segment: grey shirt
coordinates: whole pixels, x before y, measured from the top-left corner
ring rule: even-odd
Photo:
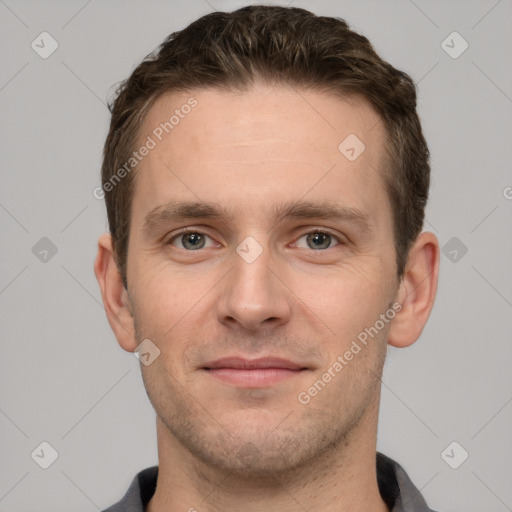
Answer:
[[[427,505],[420,493],[411,481],[402,467],[397,463],[381,453],[377,453],[377,476],[380,494],[392,512],[434,512]],[[145,507],[155,492],[158,473],[158,465],[141,471],[136,475],[124,497],[119,502],[105,510],[104,512],[144,512]]]

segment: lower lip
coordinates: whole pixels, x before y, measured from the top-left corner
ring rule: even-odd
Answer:
[[[206,369],[209,374],[222,381],[231,384],[241,387],[264,387],[272,385],[299,375],[304,370],[295,370],[280,368],[237,369],[233,368],[220,368],[216,369]]]

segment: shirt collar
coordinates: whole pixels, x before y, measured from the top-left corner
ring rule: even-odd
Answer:
[[[377,475],[379,490],[383,499],[392,512],[433,512],[427,505],[419,490],[414,485],[403,468],[398,463],[381,453],[377,453]],[[120,501],[102,512],[144,512],[144,508],[150,500],[155,492],[158,474],[158,465],[143,470],[136,475],[124,497]]]

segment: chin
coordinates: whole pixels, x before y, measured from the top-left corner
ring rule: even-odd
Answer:
[[[263,479],[274,478],[278,475],[282,474],[302,465],[307,456],[300,448],[294,439],[284,439],[282,437],[278,442],[273,442],[268,439],[257,441],[239,441],[222,447],[214,452],[202,453],[203,460],[218,469],[222,469],[228,472],[235,472],[240,476]]]
[[[260,422],[242,426],[239,422],[237,427],[223,428],[202,430],[195,429],[187,431],[186,436],[180,440],[202,465],[229,473],[235,473],[240,477],[262,480],[273,480],[295,470],[306,467],[320,454],[329,449],[329,436],[319,436],[314,434],[314,429],[310,430],[306,428],[290,427],[285,430],[276,428],[280,420],[266,423]]]

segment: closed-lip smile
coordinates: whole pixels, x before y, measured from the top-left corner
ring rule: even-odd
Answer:
[[[249,388],[258,388],[267,387],[282,381],[293,377],[308,369],[300,364],[278,357],[266,357],[254,359],[248,359],[241,357],[225,357],[207,363],[203,365],[202,369],[214,377],[226,383],[240,387]]]

